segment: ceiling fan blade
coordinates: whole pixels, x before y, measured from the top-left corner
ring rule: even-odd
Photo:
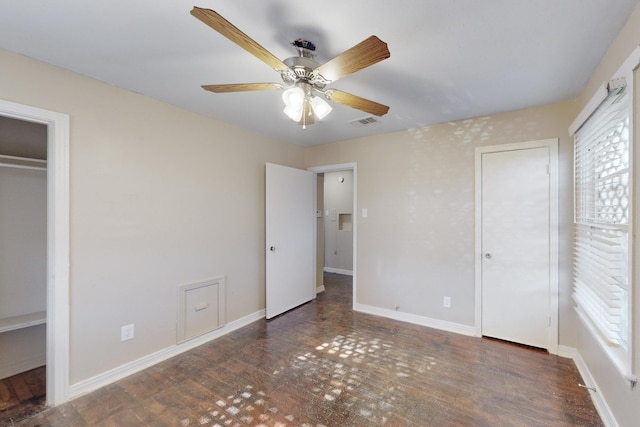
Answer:
[[[242,83],[240,84],[229,84],[207,85],[203,85],[202,88],[208,91],[216,93],[238,92],[245,91],[277,90],[283,88],[283,85],[278,83]]]
[[[288,69],[287,65],[232,24],[216,12],[209,9],[194,7],[191,11],[192,15],[247,51],[277,71],[284,71]]]
[[[363,98],[338,90],[332,89],[325,92],[325,97],[330,100],[352,108],[354,108],[380,117],[384,115],[389,111],[389,107],[385,105]]]
[[[330,81],[334,81],[365,68],[390,57],[390,53],[387,44],[374,35],[370,37],[316,68],[316,70],[321,76]]]

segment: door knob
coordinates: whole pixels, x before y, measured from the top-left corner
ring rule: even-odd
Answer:
[[[492,255],[490,253],[486,253],[485,256],[486,259],[492,259]]]

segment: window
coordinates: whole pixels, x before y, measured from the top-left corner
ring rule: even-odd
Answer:
[[[623,77],[611,82],[602,102],[575,133],[574,162],[574,213],[575,235],[574,260],[574,299],[579,317],[591,331],[624,376],[635,382],[631,369],[631,289],[630,285],[632,206],[631,180],[632,174],[630,119],[632,96]]]

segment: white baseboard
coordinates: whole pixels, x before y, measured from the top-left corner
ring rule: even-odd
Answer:
[[[355,311],[376,315],[392,319],[420,325],[432,328],[470,336],[475,336],[475,327],[441,320],[413,314],[400,312],[362,304],[356,304],[353,305]]]
[[[575,360],[577,353],[577,349],[573,347],[570,347],[562,345],[558,345],[558,348],[557,355],[561,357],[573,359]]]
[[[24,372],[46,365],[46,353],[40,353],[42,354],[27,355],[19,360],[11,361],[13,362],[6,365],[0,366],[0,379],[8,378],[17,374]]]
[[[328,267],[324,267],[323,270],[325,272],[339,274],[353,276],[353,271],[351,270],[340,269],[336,268]]]
[[[220,328],[198,337],[182,343],[166,348],[87,379],[78,382],[70,386],[69,401],[80,396],[98,389],[170,358],[220,337],[235,330],[250,324],[265,317],[265,310],[263,309],[237,320],[231,322]]]
[[[617,427],[619,426],[609,406],[603,396],[598,390],[599,390],[598,386],[587,365],[577,349],[573,349],[574,354],[573,359],[576,366],[583,379],[585,385],[590,388],[594,388],[596,390],[589,390],[589,392],[595,407],[605,426],[610,427]]]

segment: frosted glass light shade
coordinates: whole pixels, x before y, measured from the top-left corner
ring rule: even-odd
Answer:
[[[332,108],[326,101],[319,97],[314,97],[311,101],[312,107],[315,114],[317,118],[321,120],[329,114],[332,110]]]
[[[286,106],[297,110],[302,108],[302,105],[305,95],[304,91],[298,87],[293,87],[288,89],[283,92],[282,98]]]
[[[286,106],[283,111],[288,117],[294,121],[298,122],[301,119],[303,111],[302,105],[300,105],[300,107],[296,109],[297,108],[293,108],[290,106]]]

